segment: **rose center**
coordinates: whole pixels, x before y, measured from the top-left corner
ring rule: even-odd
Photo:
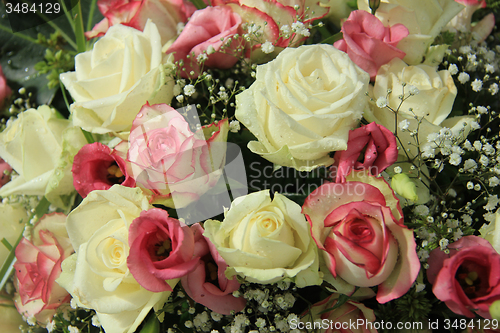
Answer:
[[[110,237],[105,240],[103,245],[105,250],[102,257],[104,263],[107,267],[112,269],[119,268],[126,262],[127,256],[125,245],[119,240]]]
[[[354,220],[350,222],[349,231],[349,238],[354,241],[359,243],[362,242],[370,242],[373,238],[373,231],[370,225],[365,221],[361,219],[354,219]]]
[[[462,288],[467,297],[471,299],[487,295],[487,291],[489,287],[488,281],[484,277],[488,276],[488,268],[481,266],[474,262],[468,261],[464,261],[464,263],[459,267],[455,276],[456,279]]]
[[[169,256],[172,249],[171,242],[170,238],[166,238],[166,239],[158,241],[158,242],[154,244],[153,249],[154,252],[152,258],[156,261],[160,261],[165,259]]]

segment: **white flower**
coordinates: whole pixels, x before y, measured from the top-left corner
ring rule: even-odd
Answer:
[[[474,149],[472,145],[469,140],[467,140],[463,143],[463,147],[469,151],[473,151]]]
[[[460,164],[462,159],[460,155],[456,153],[452,153],[449,158],[449,163],[452,165],[458,166]]]
[[[462,237],[463,233],[461,229],[458,229],[458,230],[454,232],[453,236],[453,240],[456,241],[460,239]]]
[[[291,29],[289,25],[282,25],[280,29],[281,31],[285,36],[290,34],[291,33]]]
[[[209,45],[207,48],[207,53],[208,55],[212,54],[216,52],[214,47],[212,46],[214,45]]]
[[[178,22],[176,26],[177,34],[179,35],[183,30],[185,26],[186,25],[182,22]]]
[[[402,168],[400,166],[396,166],[395,168],[394,166],[394,171],[397,175],[398,174],[402,172]]]
[[[495,209],[499,202],[499,199],[497,195],[491,195],[488,197],[488,201],[487,203],[483,208],[488,211],[491,211]]]
[[[184,95],[178,95],[177,97],[176,95],[176,99],[179,103],[183,103],[184,99]]]
[[[451,75],[456,75],[458,72],[458,68],[456,64],[450,64],[448,70],[449,71]]]
[[[275,48],[273,44],[269,41],[267,41],[261,45],[261,48],[264,53],[268,54],[273,52]]]
[[[487,166],[489,164],[489,160],[488,157],[484,156],[486,155],[481,155],[481,156],[479,160],[479,161],[483,166]]]
[[[48,332],[49,333],[50,333],[55,329],[55,325],[56,326],[54,321],[52,319],[48,324],[47,322],[46,328]]]
[[[183,89],[184,93],[184,94],[188,96],[192,96],[196,91],[195,87],[191,84],[186,85]]]
[[[229,130],[234,133],[237,133],[240,129],[240,125],[239,121],[235,120],[234,120],[230,122],[229,126]]]
[[[306,28],[303,22],[295,22],[291,24],[292,31],[293,31],[297,34],[307,37],[310,35],[309,29]]]
[[[382,108],[386,107],[387,106],[387,102],[388,102],[386,98],[384,97],[379,97],[376,102],[377,107]]]
[[[488,91],[489,91],[491,95],[496,95],[498,92],[499,91],[499,87],[497,83],[492,83],[489,88]]]
[[[481,151],[482,147],[482,145],[481,141],[477,140],[473,143],[474,148],[478,151]]]
[[[414,85],[410,85],[406,87],[408,88],[410,94],[412,95],[416,95],[419,94],[420,90],[416,87]]]
[[[200,53],[197,57],[197,61],[198,63],[202,63],[206,61],[208,58],[207,54],[205,53]]]
[[[471,190],[474,189],[474,185],[470,180],[466,185],[467,189]]]
[[[67,328],[69,332],[70,333],[78,333],[80,332],[78,328],[78,327],[73,326],[69,325]]]
[[[464,45],[466,46],[462,46],[459,48],[459,52],[465,55],[466,54],[468,54],[472,52],[472,48],[468,45]]]
[[[473,159],[469,159],[465,161],[464,165],[464,169],[469,172],[473,172],[477,168],[477,164]]]
[[[500,182],[499,178],[495,176],[494,176],[490,178],[489,179],[489,185],[490,187],[494,187],[498,186],[498,185]]]
[[[459,82],[463,84],[467,83],[466,82],[470,80],[470,78],[469,74],[465,73],[466,72],[461,72],[458,77]]]
[[[477,92],[481,91],[482,87],[483,84],[481,80],[477,79],[475,79],[471,84],[472,90],[476,92]]]
[[[478,113],[482,114],[486,114],[488,113],[488,109],[486,107],[482,106],[478,106],[477,108],[476,106],[476,111],[477,109]]]
[[[486,64],[485,67],[485,71],[489,73],[493,73],[495,72],[495,68],[494,66],[490,64]]]
[[[414,208],[414,213],[418,215],[425,216],[427,216],[429,213],[429,208],[425,205],[419,205]]]

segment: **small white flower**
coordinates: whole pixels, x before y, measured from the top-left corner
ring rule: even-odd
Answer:
[[[78,328],[79,327],[72,326],[70,325],[66,328],[68,328],[69,333],[78,333],[80,332]]]
[[[449,71],[451,75],[456,75],[458,72],[458,68],[456,64],[450,64],[448,70]]]
[[[184,94],[188,96],[192,96],[196,91],[194,86],[190,84],[187,85],[183,88]]]
[[[477,79],[475,79],[471,84],[472,90],[476,92],[477,92],[481,91],[483,83],[481,80]]]
[[[480,124],[478,122],[474,121],[473,120],[470,124],[472,129],[476,130],[481,128]]]
[[[405,119],[406,120],[401,121],[398,126],[400,129],[404,131],[404,130],[408,130],[410,123],[409,121]],[[378,104],[378,99],[377,102]]]
[[[491,195],[488,197],[488,201],[487,203],[483,208],[488,211],[493,211],[497,206],[499,202],[499,199],[497,195]]]
[[[495,68],[494,66],[490,64],[486,64],[485,67],[485,71],[488,73],[493,73],[495,72]]]
[[[220,321],[223,317],[223,315],[215,312],[211,312],[210,314],[213,320],[216,322]]]
[[[186,25],[182,22],[178,22],[176,28],[178,36],[183,30],[185,26]]]
[[[453,240],[456,241],[457,241],[462,237],[463,233],[460,228],[459,230],[458,228],[458,230],[454,232],[453,236]]]
[[[197,61],[198,63],[202,63],[206,61],[208,58],[207,54],[205,53],[200,53],[197,57]]]
[[[474,184],[470,181],[469,181],[466,186],[468,187],[466,188],[470,190],[474,189]]]
[[[423,291],[425,289],[426,285],[422,283],[416,283],[415,288],[415,290],[417,293]]]
[[[229,126],[229,130],[234,133],[237,133],[240,129],[241,128],[240,125],[239,121],[235,120],[234,120],[230,122]]]
[[[460,83],[464,84],[470,80],[470,78],[469,74],[465,73],[466,72],[462,72],[458,75],[458,79]]]
[[[422,157],[425,158],[433,158],[435,155],[435,149],[433,148],[429,145],[425,145],[422,150]]]
[[[486,143],[485,145],[484,143],[482,150],[488,155],[493,155],[495,153],[495,149],[494,148],[490,143]]]
[[[291,33],[291,29],[289,25],[282,25],[280,29],[283,34],[285,35],[289,35]]]
[[[427,142],[431,143],[436,141],[438,138],[438,133],[432,133],[427,136]]]
[[[178,95],[177,97],[176,95],[176,99],[179,103],[183,103],[184,99],[184,96],[182,95]]]
[[[472,159],[469,159],[465,161],[464,165],[464,169],[469,172],[473,172],[477,167],[477,163]]]
[[[384,97],[379,97],[376,102],[377,107],[382,108],[386,107],[388,102],[386,98]]]
[[[491,95],[496,95],[498,92],[499,91],[499,87],[497,83],[492,83],[489,88],[488,91],[489,91]]]
[[[92,318],[92,325],[96,327],[101,327],[101,325],[97,315],[94,315]]]
[[[37,322],[36,318],[33,315],[29,317],[26,320],[26,321],[30,326],[34,326]]]
[[[72,309],[76,309],[78,308],[77,303],[75,298],[72,298],[70,302],[70,306]]]
[[[400,166],[396,166],[395,168],[394,166],[394,171],[396,174],[400,174],[402,172],[402,168]]]
[[[48,324],[47,322],[46,328],[48,332],[49,333],[51,333],[55,328],[55,322],[51,320]]]
[[[472,146],[472,145],[469,140],[467,140],[463,143],[463,147],[469,151],[473,151],[475,149]]]
[[[414,213],[418,215],[425,216],[429,214],[429,208],[425,205],[419,205],[414,208]]]
[[[273,44],[271,42],[267,41],[261,45],[261,49],[263,53],[269,54],[273,52],[275,48]]]
[[[185,321],[185,327],[188,328],[192,328],[193,326],[193,322],[189,320]]]
[[[307,37],[310,35],[309,28],[308,30],[304,24],[304,23],[298,21],[291,24],[292,31],[293,31],[297,34]]]
[[[216,52],[214,47],[211,45],[210,44],[207,48],[207,53],[208,55],[212,54]]]
[[[486,114],[488,113],[488,109],[486,107],[482,106],[478,106],[477,108],[476,106],[476,111],[477,109],[478,113],[482,114]]]
[[[489,178],[489,185],[490,187],[494,187],[498,186],[498,185],[500,182],[499,178],[495,177],[497,176],[492,176],[494,177]]]
[[[439,245],[441,249],[441,250],[445,250],[449,243],[449,240],[445,238],[443,238],[439,241]]]
[[[466,55],[464,54],[468,54],[472,52],[472,48],[468,45],[464,45],[466,46],[461,46],[459,49],[459,51],[460,53]]]
[[[487,156],[483,155],[482,154],[479,160],[479,163],[481,163],[481,165],[486,166],[489,164],[489,160]]]
[[[458,166],[461,162],[462,159],[460,155],[456,153],[452,153],[449,158],[449,162],[451,165]]]

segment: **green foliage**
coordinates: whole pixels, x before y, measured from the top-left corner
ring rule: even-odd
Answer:
[[[74,52],[69,51],[62,49],[57,49],[57,44],[51,48],[46,48],[44,60],[39,62],[35,65],[35,69],[39,71],[39,73],[44,74],[49,73],[47,76],[49,90],[58,86],[59,86],[59,75],[70,70],[74,67]],[[48,41],[52,42],[52,38]],[[52,50],[58,50],[54,52],[55,51]]]
[[[448,31],[442,31],[436,38],[433,43],[433,45],[439,45],[444,44],[451,45],[455,41],[456,33],[455,33]]]
[[[489,8],[496,9],[500,8],[500,0],[486,0],[487,6]]]

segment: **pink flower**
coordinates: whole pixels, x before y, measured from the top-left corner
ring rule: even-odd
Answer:
[[[378,286],[377,301],[384,303],[399,297],[407,292],[416,278],[420,268],[419,260],[416,253],[413,232],[403,224],[403,216],[399,202],[390,187],[383,178],[378,178],[366,172],[354,172],[347,176],[345,183],[329,183],[323,185],[309,195],[303,206],[303,212],[311,225],[312,236],[319,248],[332,275],[336,278],[340,277],[351,285],[362,287]]]
[[[139,113],[133,123],[129,139],[129,146],[127,158],[131,164],[132,174],[139,187],[151,192],[153,202],[163,204],[169,207],[182,208],[199,199],[205,192],[216,184],[221,174],[225,161],[226,141],[228,129],[227,120],[220,121],[217,125],[204,126],[198,131],[193,133],[184,117],[171,107],[165,104],[150,105],[146,104]]]
[[[135,187],[135,181],[128,173],[126,167],[125,162],[114,149],[113,152],[109,147],[98,142],[89,144],[82,147],[79,152],[75,155],[72,168],[74,186],[78,193],[84,198],[93,190],[106,190],[115,184],[120,184],[129,187]]]
[[[352,61],[369,74],[373,81],[379,68],[396,57],[402,59],[406,54],[402,51],[396,48],[398,42],[409,34],[408,28],[401,24],[396,24],[391,27],[385,27],[381,21],[373,15],[363,10],[357,10],[352,12],[348,18],[343,24],[341,30],[344,38],[334,43],[336,48],[347,53]]]
[[[173,291],[166,281],[182,277],[194,269],[198,263],[200,257],[193,257],[194,251],[194,235],[188,226],[176,219],[170,217],[165,210],[155,208],[141,212],[140,217],[134,219],[129,229],[129,240],[130,252],[126,262],[131,273],[139,284],[146,289],[153,292]]]
[[[0,158],[0,188],[4,185],[10,180],[10,176],[7,174],[9,173],[13,170],[11,166],[6,162],[4,160]]]
[[[484,8],[488,5],[487,4],[485,0],[454,0],[457,2],[463,5],[468,6],[475,6],[479,5],[483,8]]]
[[[431,252],[428,261],[430,266],[427,272],[427,278],[433,286],[433,293],[440,300],[444,302],[455,313],[471,318],[475,317],[475,313],[485,318],[492,319],[488,309],[494,301],[500,300],[500,256],[487,240],[473,235],[464,237],[448,246],[450,253],[446,254],[438,248]]]
[[[349,300],[335,309],[324,312],[323,311],[333,308],[338,303],[339,294],[333,294],[325,299],[313,305],[312,306],[310,311],[314,319],[326,320],[329,324],[327,329],[320,331],[323,333],[332,333],[336,332],[351,333],[361,333],[376,332],[378,331],[368,324],[375,322],[376,318],[374,314],[374,311],[368,308],[361,303],[353,300]],[[362,325],[351,325],[352,322],[358,322],[358,320],[363,320],[364,324]]]
[[[12,92],[10,88],[7,84],[6,78],[5,77],[3,73],[2,67],[0,65],[0,109],[2,109],[4,105],[6,99],[10,96]]]
[[[55,281],[61,273],[61,262],[73,252],[65,227],[66,215],[58,213],[54,213],[41,218],[31,233],[31,241],[23,237],[15,251],[17,262],[13,265],[16,272],[16,285],[18,293],[15,300],[16,307],[21,314],[28,318],[34,316],[40,323],[47,323],[60,305],[70,301],[70,296],[65,289],[59,286]]]
[[[181,72],[182,77],[198,77],[202,69],[198,60],[199,56],[203,57],[203,51],[207,57],[203,64],[203,68],[214,68],[225,69],[230,68],[238,61],[238,57],[242,52],[244,40],[241,36],[242,31],[240,26],[242,22],[241,17],[227,6],[218,6],[216,7],[207,7],[194,13],[179,36],[166,52],[174,54],[175,61],[183,60],[185,64],[181,67],[186,69]],[[237,38],[233,37],[236,33],[241,35]],[[231,43],[227,42],[230,37]],[[193,71],[194,75],[189,74]],[[189,59],[186,57],[190,55]]]
[[[353,170],[369,170],[372,175],[377,175],[391,165],[396,162],[398,154],[396,138],[393,133],[383,126],[377,124],[373,122],[349,132],[349,138],[347,144],[347,149],[344,151],[337,151],[334,156],[335,161],[331,169],[332,175],[336,177],[336,182],[343,182],[346,176]],[[364,150],[363,158],[360,161],[360,156]]]
[[[110,26],[121,24],[129,26],[142,31],[148,19],[151,19],[158,29],[164,43],[177,35],[177,24],[181,22],[186,22],[196,9],[190,1],[180,0],[99,0],[97,4],[99,9],[105,18],[100,22],[90,31],[85,33],[87,38],[101,37],[106,33]]]
[[[247,301],[243,297],[236,298],[231,293],[239,289],[240,284],[234,277],[229,281],[225,275],[226,268],[229,267],[221,256],[220,256],[215,247],[208,239],[203,236],[204,229],[199,224],[195,224],[190,227],[194,234],[195,242],[195,247],[194,256],[201,258],[194,270],[181,278],[182,285],[187,294],[196,302],[201,304],[218,313],[230,316],[231,310],[238,312],[244,309]]]

